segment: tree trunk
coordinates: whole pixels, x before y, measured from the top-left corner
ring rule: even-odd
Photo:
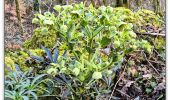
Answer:
[[[20,29],[21,34],[25,33],[24,32],[21,20],[21,18],[19,6],[19,1],[17,0],[15,0],[16,10],[17,17]]]
[[[130,0],[123,0],[123,7],[129,8],[130,2]]]
[[[123,0],[116,0],[116,7],[122,7],[123,5]]]
[[[161,15],[162,15],[162,13],[161,10],[162,12],[161,7],[161,3],[160,2],[162,1],[158,0],[153,0],[154,8],[155,13]]]

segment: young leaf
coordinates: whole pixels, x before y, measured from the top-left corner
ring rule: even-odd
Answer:
[[[32,23],[38,24],[39,20],[38,18],[34,18],[32,21]]]
[[[56,5],[55,7],[54,5],[54,10],[55,10],[59,12],[60,12],[62,7],[60,5]]]
[[[101,79],[102,77],[102,73],[100,72],[94,72],[92,76],[93,79]]]
[[[50,20],[44,20],[43,24],[44,23],[46,25],[50,25],[54,24],[54,22]]]
[[[75,68],[74,67],[73,72],[77,77],[79,75],[80,69],[78,68]]]

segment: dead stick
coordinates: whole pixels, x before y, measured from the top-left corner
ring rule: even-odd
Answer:
[[[145,53],[143,52],[141,53],[143,53],[146,60],[154,70],[158,75],[160,75],[156,68],[153,66],[147,58]]]
[[[135,34],[147,35],[159,36],[163,36],[163,37],[167,35],[164,34],[154,33],[137,33]]]

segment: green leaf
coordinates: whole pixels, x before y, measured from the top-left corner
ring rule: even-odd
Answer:
[[[85,76],[83,75],[79,75],[78,78],[81,79],[79,80],[83,82],[85,80]]]
[[[28,100],[30,99],[26,96],[22,96],[23,100]]]
[[[37,18],[33,18],[32,23],[37,24],[39,23],[39,19]]]
[[[148,88],[145,89],[147,90],[145,90],[147,94],[148,94],[152,92],[152,89]]]
[[[112,70],[107,70],[106,72],[107,76],[108,76],[112,74]]]
[[[87,33],[88,38],[91,38],[92,37],[92,33],[88,25],[84,27],[85,33],[86,35]]]
[[[49,74],[56,75],[57,73],[57,69],[55,68],[52,68],[48,69],[47,73]]]
[[[62,25],[60,28],[60,29],[62,33],[66,33],[68,29],[68,28],[66,25]]]
[[[42,27],[41,30],[42,35],[43,34],[47,34],[48,30],[48,28],[46,27]]]
[[[156,82],[155,82],[151,82],[151,85],[154,89],[157,84]]]
[[[101,32],[101,31],[104,27],[105,26],[101,26],[97,28],[93,33],[92,39],[94,37]]]
[[[54,5],[54,9],[59,12],[60,12],[62,7],[60,5],[56,5],[55,7]]]
[[[100,72],[94,72],[92,76],[93,79],[101,79],[102,77],[102,73]]]
[[[106,37],[103,37],[101,41],[100,40],[101,47],[104,47],[109,45],[111,41],[111,39]]]
[[[40,20],[44,20],[45,18],[46,17],[40,14],[37,15]]]
[[[49,20],[44,20],[43,24],[44,23],[46,25],[53,25],[55,23],[53,21]]]
[[[77,77],[79,75],[80,71],[80,69],[79,68],[75,68],[74,67],[73,72]]]
[[[37,76],[36,76],[32,82],[31,85],[33,85],[40,79],[45,76],[46,76],[46,74],[42,74]]]
[[[106,7],[105,6],[101,6],[100,8],[99,6],[99,11],[100,9],[103,13],[104,12],[106,11]]]
[[[27,91],[26,93],[30,94],[37,100],[38,99],[37,95],[33,92],[31,91]]]
[[[84,18],[81,22],[81,24],[83,27],[87,26],[88,23],[87,22]]]
[[[129,33],[131,37],[136,38],[136,33],[135,33],[132,31],[128,31],[128,33]]]
[[[115,48],[116,48],[120,47],[121,43],[120,45],[120,41],[114,41],[114,44]]]

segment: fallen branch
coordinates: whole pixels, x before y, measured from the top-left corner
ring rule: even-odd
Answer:
[[[136,34],[147,35],[160,36],[161,36],[165,37],[166,35],[165,34],[153,33],[140,33],[136,32]]]
[[[162,63],[157,61],[149,60],[151,62],[158,64],[165,66],[166,66],[166,65]]]

